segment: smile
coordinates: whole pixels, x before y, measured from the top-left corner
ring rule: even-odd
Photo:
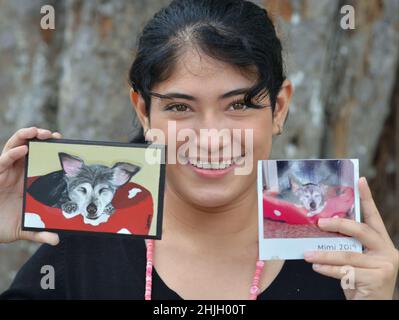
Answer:
[[[222,160],[218,162],[213,162],[203,161],[195,159],[188,159],[188,162],[193,166],[197,168],[211,170],[220,170],[228,168],[235,164],[240,164],[243,160],[243,156],[239,156],[228,160]]]
[[[203,178],[220,178],[226,175],[232,171],[238,166],[236,165],[241,165],[244,161],[244,157],[242,156],[232,158],[228,159],[221,159],[217,162],[203,161],[198,159],[190,158],[185,159],[188,167],[192,169],[196,174]]]

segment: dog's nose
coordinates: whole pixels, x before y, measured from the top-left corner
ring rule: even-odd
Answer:
[[[315,202],[311,202],[310,205],[311,209],[315,209],[316,205]]]
[[[93,215],[97,212],[97,206],[94,204],[92,203],[87,206],[87,210],[88,214]]]

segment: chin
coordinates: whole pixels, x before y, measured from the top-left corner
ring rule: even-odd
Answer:
[[[196,192],[191,192],[184,197],[197,206],[208,208],[213,208],[222,207],[230,204],[237,198],[237,194],[231,189],[227,190],[218,188],[218,189],[209,188],[204,190],[198,190],[198,188]]]

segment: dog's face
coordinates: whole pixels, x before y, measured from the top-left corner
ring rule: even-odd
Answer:
[[[325,201],[325,195],[327,191],[328,186],[322,183],[318,184],[310,183],[305,184],[301,184],[294,178],[290,176],[290,182],[292,190],[297,197],[298,197],[300,201],[307,211],[316,211],[324,205]]]
[[[98,219],[102,215],[107,214],[106,210],[107,206],[111,204],[115,193],[117,189],[127,183],[141,168],[132,164],[122,162],[115,164],[112,168],[101,165],[86,165],[82,159],[65,153],[59,154],[61,164],[65,174],[67,185],[67,190],[69,198],[78,205],[79,212],[87,219],[94,220]]]
[[[113,186],[103,183],[99,185],[94,186],[87,182],[72,186],[69,190],[69,196],[72,201],[78,204],[80,210],[87,219],[95,220],[102,214],[104,214],[105,209],[107,205],[111,203],[116,190]]]

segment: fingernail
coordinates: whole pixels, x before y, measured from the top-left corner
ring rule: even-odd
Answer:
[[[311,251],[307,251],[309,252],[305,252],[304,255],[305,259],[310,259],[314,257],[315,255],[315,253]]]
[[[321,268],[321,265],[319,264],[313,264],[312,266],[314,270],[317,270]]]
[[[329,219],[327,218],[320,218],[318,221],[318,225],[322,227],[327,225],[329,223]]]

